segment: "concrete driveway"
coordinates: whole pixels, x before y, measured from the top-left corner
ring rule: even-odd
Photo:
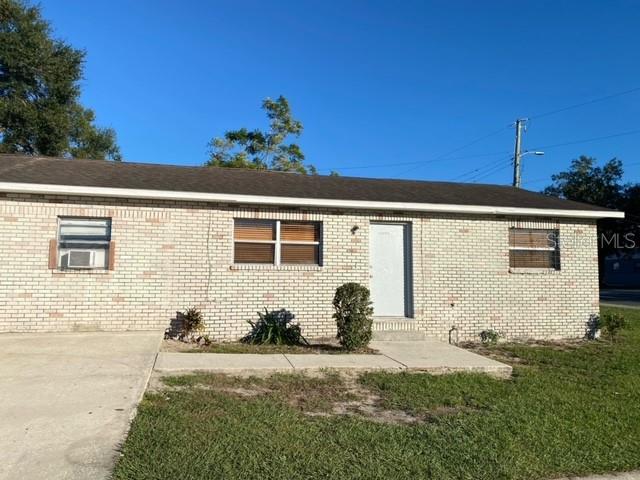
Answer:
[[[143,394],[154,363],[162,336],[161,332],[46,334],[0,334],[0,475],[0,479],[36,480],[41,479],[103,479],[109,476],[118,453],[117,448],[124,438],[138,402]]]

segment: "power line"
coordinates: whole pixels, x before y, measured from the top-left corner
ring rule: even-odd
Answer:
[[[503,170],[511,167],[512,163],[511,161],[507,162],[502,164],[503,165],[498,165],[481,174],[475,176],[467,180],[467,182],[475,183],[482,179],[486,178],[490,176]]]
[[[326,171],[333,170],[355,170],[360,169],[394,167],[410,165],[414,167],[399,173],[402,175],[414,171],[422,166],[440,161],[500,155],[506,152],[486,153],[455,157],[449,157],[450,155],[498,134],[511,127],[510,125],[491,132],[433,158],[428,160],[409,162],[379,164],[375,164],[347,167],[329,167],[321,169]],[[615,93],[587,101],[542,113],[529,117],[529,119],[537,119],[595,103],[626,95],[640,91],[640,87],[636,87],[631,89]],[[537,147],[537,149],[548,149],[562,146],[580,144],[612,138],[640,133],[640,129],[610,135],[585,139]],[[479,167],[454,178],[454,180],[468,175],[477,172],[485,167]],[[484,177],[488,174],[483,173]]]
[[[345,167],[326,167],[319,170],[323,171],[338,170],[352,170],[373,168],[394,167],[399,166],[414,165],[434,163],[438,161],[466,159],[470,158],[489,157],[493,156],[504,155],[508,151],[503,151],[497,152],[465,155],[463,156],[435,159],[407,162],[393,163],[375,164],[355,166]]]
[[[496,135],[511,127],[507,126],[500,129],[487,134],[482,136],[462,145],[462,146],[455,148],[436,157],[427,163],[431,163],[438,160],[443,159],[456,152],[464,149],[481,141]],[[400,173],[403,174],[408,173],[417,169],[423,165],[419,165]]]
[[[474,169],[470,170],[451,179],[452,181],[461,179],[468,176],[472,176],[478,173],[482,173],[481,171],[495,167],[496,165],[504,163],[505,159],[504,157],[480,166]],[[510,158],[510,156],[506,158]]]
[[[528,117],[530,119],[536,119],[548,116],[587,105],[626,95],[640,91],[640,87],[636,87],[625,91],[618,92],[591,100],[561,108]],[[640,129],[614,134],[598,137],[566,142],[538,147],[533,150],[544,149],[548,149],[567,145],[571,145],[596,141],[612,138],[640,133]],[[483,178],[496,172],[495,167],[490,167],[488,172],[482,173],[478,176],[471,177],[468,181],[474,178],[478,179]],[[456,179],[466,176],[474,172],[478,172],[486,167],[479,167],[455,178]],[[489,135],[490,136],[502,131],[502,129]]]
[[[540,146],[537,147],[533,150],[544,149],[548,149],[562,146],[579,144],[583,143],[587,143],[606,139],[618,137],[632,135],[640,133],[640,129],[633,130],[609,135],[598,137],[594,137],[586,139],[579,140],[566,142],[555,144]]]
[[[640,129],[633,130],[609,135],[565,142],[555,144],[536,147],[534,150],[550,149],[562,146],[592,142],[616,137],[632,135],[640,133]],[[503,158],[478,167],[455,177],[450,180],[453,181],[458,180],[471,175],[471,177],[464,180],[465,181],[471,181],[474,179],[482,178],[495,172],[493,170],[497,164],[503,161]],[[629,166],[640,164],[640,162],[628,164],[626,165]],[[524,182],[528,184],[532,182]]]
[[[531,119],[536,119],[552,115],[569,110],[592,104],[614,98],[633,93],[640,91],[640,87],[636,87],[631,89],[601,97],[588,101],[583,102],[565,107],[528,117]]]
[[[587,143],[611,138],[636,134],[640,133],[640,129],[628,131],[604,136],[596,137],[580,140],[565,142],[560,143],[551,145],[540,146],[535,149],[549,149],[562,146],[579,144],[583,143]],[[524,184],[529,184],[539,182],[544,180],[548,180],[548,177],[528,181]],[[640,164],[640,162],[636,162],[625,165],[630,166]]]

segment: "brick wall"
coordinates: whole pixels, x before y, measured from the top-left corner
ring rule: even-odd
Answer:
[[[283,308],[293,311],[308,337],[334,335],[331,301],[336,287],[347,281],[369,284],[369,225],[372,220],[403,221],[411,224],[415,324],[429,334],[446,340],[450,327],[457,326],[460,339],[476,339],[481,329],[494,328],[509,337],[582,337],[588,317],[599,310],[595,221],[564,220],[542,221],[465,215],[377,213],[359,211],[269,209],[214,204],[6,194],[0,200],[0,332],[108,330],[166,328],[178,310],[197,305],[205,315],[209,333],[217,339],[235,339],[247,332],[247,319],[255,319],[257,310]],[[323,236],[323,266],[233,267],[233,217],[321,221]],[[56,237],[57,216],[112,217],[112,238],[116,243],[115,270],[106,272],[57,271],[48,269],[48,242]],[[563,244],[561,254],[562,270],[545,273],[509,272],[508,260],[508,227],[518,225],[559,229]]]

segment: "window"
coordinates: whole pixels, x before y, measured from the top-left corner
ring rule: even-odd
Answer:
[[[511,228],[509,232],[509,255],[510,267],[521,268],[560,269],[559,234],[558,230],[548,229],[535,229]]]
[[[113,245],[111,241],[111,220],[104,218],[78,218],[60,217],[58,224],[57,253],[57,261],[56,266],[61,269],[113,269]]]
[[[273,221],[268,220],[236,219],[234,223],[234,264],[257,264],[294,265],[298,264],[315,265],[320,265],[320,223],[314,222]]]

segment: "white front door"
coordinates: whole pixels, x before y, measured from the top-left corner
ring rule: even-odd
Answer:
[[[392,316],[401,317],[408,316],[407,299],[407,236],[407,225],[403,224],[383,223],[372,223],[370,231],[370,286],[374,312],[374,316]]]

